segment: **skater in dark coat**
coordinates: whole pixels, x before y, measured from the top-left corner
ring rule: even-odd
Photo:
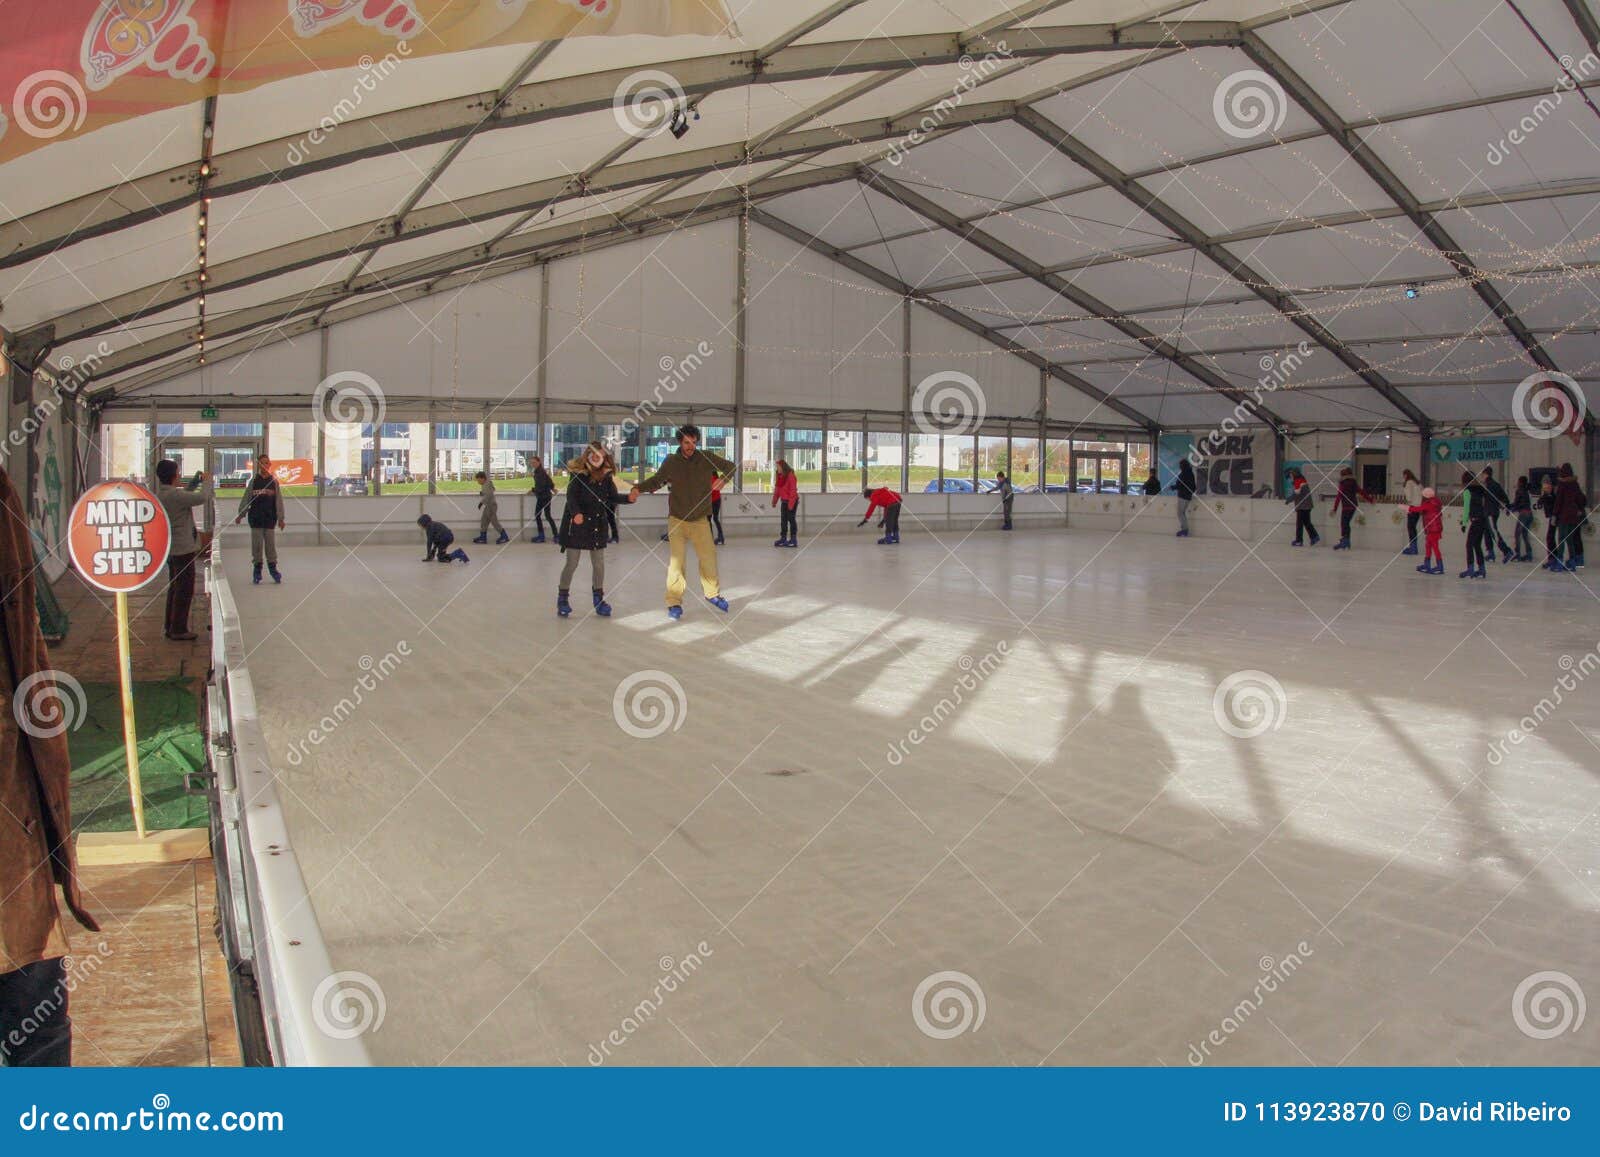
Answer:
[[[1501,564],[1509,563],[1512,559],[1513,551],[1499,531],[1498,521],[1501,515],[1511,505],[1511,499],[1494,475],[1493,468],[1487,466],[1481,471],[1480,482],[1485,491],[1491,541],[1488,548],[1488,556],[1493,561],[1495,546],[1501,551]]]
[[[878,545],[897,545],[899,541],[899,521],[902,499],[898,493],[887,487],[865,488],[862,493],[869,501],[869,506],[858,526],[864,526],[871,518],[875,510],[882,508],[884,512],[883,519],[884,536],[878,540]]]
[[[1540,493],[1534,501],[1535,508],[1545,517],[1546,523],[1545,539],[1546,559],[1541,565],[1541,569],[1556,569],[1559,563],[1559,529],[1555,518],[1556,504],[1555,479],[1547,473],[1542,480]]]
[[[1012,516],[1014,500],[1014,487],[1007,473],[1003,470],[996,473],[997,491],[1001,497],[1003,517],[1002,530],[1009,531],[1013,529],[1013,521]]]
[[[548,522],[551,539],[559,539],[559,529],[551,512],[555,484],[539,456],[532,458],[533,474],[533,483],[532,494],[536,497],[535,518],[535,534],[531,541],[535,543],[546,542],[545,523]]]
[[[1584,565],[1581,532],[1586,516],[1587,501],[1570,465],[1563,464],[1556,480],[1554,505],[1558,539],[1558,565],[1551,568],[1571,571],[1582,569]]]
[[[1315,499],[1314,494],[1303,474],[1298,470],[1294,470],[1292,477],[1292,491],[1285,501],[1294,507],[1296,518],[1295,536],[1292,546],[1303,546],[1305,537],[1309,536],[1310,546],[1316,546],[1320,541],[1320,536],[1311,522],[1311,514],[1314,508]]]
[[[1152,468],[1144,485],[1143,491],[1146,496],[1156,496],[1161,493],[1161,489],[1158,474],[1155,468]]]
[[[1340,539],[1332,549],[1337,550],[1347,550],[1351,548],[1350,534],[1352,521],[1356,513],[1360,498],[1360,492],[1354,478],[1352,468],[1344,467],[1341,471],[1334,507],[1340,516]]]
[[[1522,475],[1517,480],[1509,508],[1515,520],[1514,535],[1515,550],[1512,559],[1516,561],[1533,561],[1532,537],[1530,532],[1533,520],[1533,507],[1528,478]]]
[[[1467,569],[1459,574],[1460,578],[1485,578],[1485,545],[1489,543],[1490,529],[1489,509],[1490,499],[1480,480],[1469,472],[1462,472],[1463,492],[1463,524],[1467,532],[1466,552],[1467,556]]]
[[[1177,511],[1179,527],[1176,537],[1189,537],[1188,510],[1196,490],[1196,480],[1191,462],[1186,458],[1180,462],[1175,484],[1175,491],[1177,498]]]
[[[469,558],[461,548],[451,550],[454,540],[454,535],[450,528],[426,515],[418,517],[417,524],[424,529],[428,555],[421,561],[429,562],[436,561],[447,564],[452,561],[469,562]]]
[[[557,611],[562,618],[571,614],[570,585],[583,554],[589,554],[592,574],[592,601],[596,614],[608,618],[613,610],[604,598],[605,548],[611,540],[610,533],[616,504],[633,500],[620,495],[614,481],[615,462],[601,442],[590,442],[582,456],[569,462],[570,480],[558,540],[566,558],[559,581]]]

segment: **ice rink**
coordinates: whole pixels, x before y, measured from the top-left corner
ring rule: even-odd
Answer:
[[[693,583],[682,623],[663,614],[665,545],[630,537],[609,552],[611,621],[590,614],[586,563],[566,622],[553,614],[560,555],[553,546],[471,547],[471,566],[423,566],[420,546],[285,549],[282,587],[249,585],[247,542],[230,532],[228,554],[262,715],[299,855],[337,968],[367,973],[384,995],[384,1021],[366,1040],[380,1064],[1596,1064],[1600,1039],[1593,1031],[1540,1038],[1554,974],[1600,975],[1600,615],[1591,574],[1553,577],[1528,565],[1491,566],[1487,581],[1461,582],[1458,535],[1447,578],[1424,578],[1388,554],[1078,531],[933,535],[907,523],[899,549],[878,548],[869,529],[774,551],[765,540],[733,540],[720,554],[731,616],[707,608]]]

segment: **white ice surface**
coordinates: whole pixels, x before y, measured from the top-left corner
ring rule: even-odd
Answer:
[[[282,587],[249,585],[242,542],[229,554],[266,733],[280,768],[293,835],[336,966],[373,976],[387,1006],[370,1048],[388,1064],[589,1063],[610,1032],[609,1063],[1188,1064],[1213,1030],[1207,1064],[1592,1064],[1600,1062],[1600,1009],[1579,1030],[1540,1040],[1518,1029],[1512,994],[1528,975],[1558,970],[1600,999],[1600,671],[1582,682],[1519,744],[1504,737],[1600,639],[1599,579],[1494,565],[1486,582],[1417,576],[1410,560],[1355,553],[1080,531],[930,535],[908,524],[898,550],[836,536],[792,552],[740,540],[721,553],[732,617],[708,609],[693,586],[681,624],[663,614],[664,545],[634,540],[608,552],[614,619],[590,615],[587,565],[579,572],[572,620],[553,615],[557,551],[524,543],[473,548],[470,566],[423,566],[420,546],[286,550]],[[646,669],[671,674],[687,697],[681,727],[653,739],[628,736],[613,716],[618,683]],[[1252,740],[1225,735],[1212,713],[1215,688],[1240,670],[1268,673],[1287,695],[1279,726]],[[945,969],[968,974],[984,994],[982,1026],[943,1040],[920,1032],[912,1013],[918,982]],[[316,744],[307,734],[402,639],[411,653]],[[657,990],[663,964],[700,952],[700,966],[669,994]],[[936,710],[942,717],[919,743],[908,729]],[[1257,997],[1263,971],[1290,975]]]

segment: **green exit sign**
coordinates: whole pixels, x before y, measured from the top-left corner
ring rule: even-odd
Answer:
[[[217,408],[213,406],[206,406],[201,409],[200,416],[202,420],[211,421],[217,420],[219,416]]]

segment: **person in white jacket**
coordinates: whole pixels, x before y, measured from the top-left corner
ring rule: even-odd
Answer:
[[[1413,509],[1420,506],[1423,489],[1419,479],[1408,467],[1403,472],[1402,487],[1406,506]],[[1401,553],[1407,555],[1416,555],[1418,551],[1417,535],[1420,513],[1407,513],[1407,546]]]

